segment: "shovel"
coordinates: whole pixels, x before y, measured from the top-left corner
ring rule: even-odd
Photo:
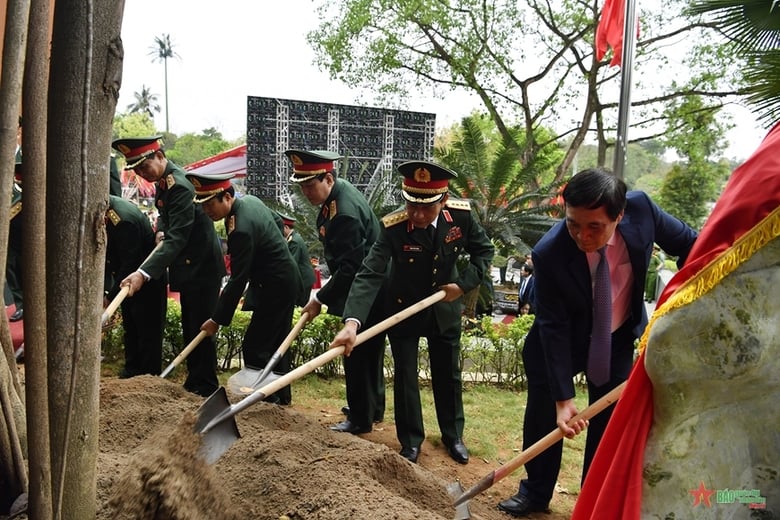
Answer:
[[[210,464],[216,461],[240,437],[234,416],[253,404],[264,399],[285,386],[312,372],[343,353],[346,347],[340,346],[331,349],[257,390],[232,406],[228,401],[225,389],[221,387],[204,402],[198,413],[198,418],[194,430],[202,434],[201,456]],[[444,290],[439,291],[374,325],[357,336],[355,347],[380,333],[385,331],[398,323],[443,299],[446,294]]]
[[[271,382],[280,376],[271,372],[275,367],[304,326],[309,316],[308,312],[303,312],[293,328],[266,364],[262,371],[249,368],[245,368],[237,372],[228,379],[227,383],[231,392],[238,395],[245,395],[250,394],[258,388]]]
[[[512,473],[518,468],[528,462],[563,438],[563,434],[560,428],[556,428],[544,437],[500,467],[487,475],[474,486],[456,498],[453,503],[456,508],[468,500],[491,487],[496,483]],[[626,384],[625,381],[589,406],[570,420],[566,425],[571,425],[582,419],[589,420],[601,412],[610,405],[618,401]],[[448,485],[448,491],[452,491],[458,483]]]
[[[164,378],[177,366],[192,352],[207,335],[206,331],[200,331],[198,335],[192,340],[166,368],[159,377]]]
[[[104,310],[101,316],[101,325],[105,324],[108,319],[117,309],[127,296],[130,288],[129,286],[124,286]],[[160,240],[143,262],[138,266],[140,267],[150,259],[155,252],[160,249],[162,242]]]

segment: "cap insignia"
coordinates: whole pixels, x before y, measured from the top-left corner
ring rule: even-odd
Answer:
[[[431,175],[428,169],[424,168],[417,168],[414,173],[414,180],[417,182],[421,182],[426,183],[431,181]]]
[[[300,166],[304,164],[301,158],[296,154],[292,154],[290,157],[290,161],[296,166]]]
[[[131,150],[127,145],[123,144],[119,144],[117,147],[120,152],[124,155],[126,156],[130,151]]]
[[[190,181],[196,189],[197,188],[201,188],[202,186],[202,185],[196,177],[192,177],[191,176]]]

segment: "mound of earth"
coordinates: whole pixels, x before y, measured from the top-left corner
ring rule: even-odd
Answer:
[[[101,384],[99,459],[98,464],[98,520],[149,519],[250,519],[254,520],[307,519],[327,520],[344,519],[452,519],[456,513],[446,487],[459,478],[467,489],[495,468],[495,462],[475,459],[463,467],[450,460],[443,448],[425,441],[419,465],[410,463],[397,454],[399,448],[392,424],[381,423],[370,433],[361,437],[331,432],[326,426],[342,418],[334,412],[319,410],[300,410],[260,402],[236,416],[241,436],[215,464],[209,466],[198,455],[201,437],[191,433],[202,399],[184,391],[179,385],[157,377],[145,376],[128,379],[105,378]],[[519,476],[507,478],[470,502],[471,519],[504,520],[511,518],[495,508],[496,502],[514,493]],[[552,503],[555,510],[571,509],[571,504]],[[543,517],[554,520],[569,517],[565,514]]]

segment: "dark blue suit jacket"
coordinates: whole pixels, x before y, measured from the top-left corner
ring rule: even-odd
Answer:
[[[518,310],[528,303],[530,307],[529,315],[535,313],[535,284],[534,275],[529,275],[526,286],[523,291],[522,285],[523,281],[521,279],[518,291]]]
[[[590,273],[586,254],[578,248],[568,232],[564,221],[560,221],[533,248],[536,307],[536,318],[526,340],[524,355],[529,384],[547,379],[553,399],[559,401],[571,398],[575,395],[572,377],[585,369],[591,334],[593,307]],[[678,266],[683,264],[697,236],[696,232],[678,219],[664,212],[643,193],[634,191],[627,194],[627,204],[623,218],[617,227],[624,240],[632,267],[634,279],[628,320],[613,336],[613,359],[632,359],[634,340],[641,335],[647,323],[643,294],[646,274],[655,242],[668,254],[679,257]],[[630,362],[613,364],[612,377],[627,379]]]

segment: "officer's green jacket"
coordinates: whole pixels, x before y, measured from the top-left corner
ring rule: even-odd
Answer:
[[[317,293],[318,300],[328,306],[328,313],[335,315],[342,315],[347,296],[354,278],[364,258],[379,235],[380,225],[364,196],[352,185],[344,179],[336,179],[328,198],[322,205],[317,218],[318,237],[324,248],[324,255],[332,277]]]
[[[315,276],[308,248],[300,234],[293,230],[287,238],[287,244],[290,252],[298,268],[302,281],[303,289],[296,303],[297,305],[304,306],[308,301],[310,296],[310,292],[315,280]]]
[[[230,255],[231,275],[220,296],[218,305],[213,317],[214,321],[221,325],[228,325],[248,283],[247,300],[255,298],[275,298],[294,302],[303,289],[300,274],[282,233],[275,222],[274,213],[259,199],[251,195],[245,195],[234,200],[230,213],[225,218],[228,249]]]
[[[186,285],[198,284],[199,280],[223,276],[226,272],[220,244],[215,231],[213,222],[203,211],[200,205],[194,203],[194,186],[186,179],[184,171],[168,159],[164,174],[156,186],[155,204],[159,213],[157,232],[162,231],[165,235],[161,248],[141,266],[141,270],[156,279],[163,277],[167,268],[171,290],[179,291]]]
[[[436,292],[440,286],[454,282],[466,293],[480,285],[492,260],[494,247],[483,229],[472,215],[468,201],[449,199],[438,217],[435,236],[432,242],[424,230],[413,228],[404,208],[382,218],[383,229],[379,238],[364,261],[352,285],[344,312],[344,318],[356,318],[365,324],[368,311],[387,275],[385,310],[386,314],[394,314]],[[461,298],[453,302],[440,302],[395,326],[389,333],[419,336],[428,333],[440,333],[460,323],[463,306]],[[469,263],[461,272],[456,265],[460,255],[469,255]]]
[[[133,203],[112,194],[109,198],[109,207],[106,213],[107,247],[105,265],[106,272],[110,277],[111,285],[106,287],[108,299],[113,299],[118,293],[120,289],[119,284],[124,278],[136,270],[153,249],[155,244],[154,232],[147,216]]]

